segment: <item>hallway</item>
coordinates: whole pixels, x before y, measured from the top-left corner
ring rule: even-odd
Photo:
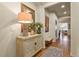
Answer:
[[[70,39],[68,35],[65,35],[61,38],[63,39],[58,40],[55,42],[53,42],[50,46],[59,48],[63,50],[63,54],[64,56],[62,57],[69,57],[70,55]],[[47,48],[49,47],[46,48],[36,54],[37,57],[41,57],[41,55],[45,53]]]
[[[51,45],[54,47],[61,48],[63,51],[63,53],[65,57],[70,56],[70,37],[68,35],[64,35],[63,33],[63,37],[59,40],[56,40],[58,41],[54,43],[54,41]]]

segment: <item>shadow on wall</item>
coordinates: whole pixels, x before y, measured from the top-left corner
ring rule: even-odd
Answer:
[[[16,20],[18,20],[16,18],[16,14],[14,14],[11,10],[4,6],[5,5],[0,4],[0,57],[9,57],[10,56],[11,57],[16,56],[16,37],[20,32],[20,24],[18,24]]]

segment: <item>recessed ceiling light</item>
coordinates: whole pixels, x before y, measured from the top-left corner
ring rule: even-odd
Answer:
[[[64,8],[65,6],[66,5],[61,5],[61,8]]]
[[[67,14],[66,10],[65,12],[64,10],[64,14]]]

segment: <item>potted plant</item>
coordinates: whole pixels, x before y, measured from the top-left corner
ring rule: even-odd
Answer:
[[[32,23],[28,26],[28,30],[29,32],[37,30],[36,31],[36,33],[39,34],[41,33],[41,28],[44,26],[40,23]]]
[[[41,32],[41,28],[44,26],[42,24],[38,22],[39,23],[35,23],[35,26],[37,34],[40,34]]]

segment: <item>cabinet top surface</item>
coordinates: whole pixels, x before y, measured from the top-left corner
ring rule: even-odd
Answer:
[[[24,36],[21,35],[17,36],[17,38],[25,40],[31,38],[37,37],[41,35],[42,34],[36,34],[32,35]]]

